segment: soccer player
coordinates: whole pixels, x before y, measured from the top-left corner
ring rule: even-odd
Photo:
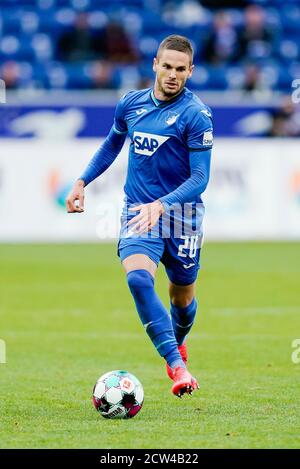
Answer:
[[[139,315],[146,331],[160,355],[165,358],[168,376],[173,380],[172,392],[179,397],[199,387],[197,381],[187,370],[187,356],[186,337],[194,322],[197,306],[195,295],[195,287],[199,266],[202,235],[202,221],[204,210],[201,195],[206,188],[209,178],[212,142],[212,128],[211,111],[198,97],[184,86],[193,73],[193,51],[190,41],[182,36],[172,35],[161,41],[152,67],[156,74],[153,88],[129,92],[119,102],[116,108],[114,123],[103,144],[93,157],[85,171],[75,183],[66,201],[68,212],[82,212],[84,208],[84,187],[104,172],[113,162],[121,150],[127,135],[130,140],[128,171],[125,186],[125,205],[121,220],[121,231],[118,246],[118,253],[127,276],[127,281]],[[155,291],[154,286],[155,274],[160,261],[164,264],[169,280],[170,316]]]

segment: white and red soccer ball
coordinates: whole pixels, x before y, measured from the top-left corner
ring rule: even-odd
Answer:
[[[98,379],[94,387],[93,394],[93,403],[97,411],[104,417],[110,419],[126,419],[134,417],[140,410],[143,404],[144,398],[144,393],[143,388],[139,380],[132,374],[126,371],[116,370],[105,374]]]

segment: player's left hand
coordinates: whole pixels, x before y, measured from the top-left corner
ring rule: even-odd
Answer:
[[[135,233],[140,234],[145,233],[149,231],[154,227],[165,210],[163,204],[158,200],[147,204],[143,204],[130,208],[129,207],[129,211],[139,211],[139,214],[130,220],[127,224],[127,226],[134,225],[133,230]]]

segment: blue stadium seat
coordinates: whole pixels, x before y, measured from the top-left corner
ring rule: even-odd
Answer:
[[[282,24],[286,32],[290,32],[293,31],[297,33],[298,32],[299,34],[300,16],[300,7],[298,3],[298,5],[296,4],[288,3],[283,5],[282,6],[280,12]]]
[[[3,21],[3,34],[16,34],[19,32],[20,28],[20,20],[23,11],[20,9],[3,8],[2,10],[1,8],[1,13]]]
[[[32,62],[34,59],[34,54],[30,44],[26,36],[26,40],[20,40],[17,36],[9,35],[3,37],[0,42],[0,50],[1,58],[4,62],[6,60],[25,61]]]
[[[287,63],[288,63],[292,60],[297,60],[299,56],[299,43],[298,43],[292,39],[285,39],[280,42],[280,53],[281,59]]]

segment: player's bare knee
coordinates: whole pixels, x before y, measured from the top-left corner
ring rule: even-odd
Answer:
[[[137,270],[145,270],[149,272],[152,276],[153,277],[155,277],[155,275],[157,268],[156,264],[147,256],[142,254],[134,254],[127,257],[127,258],[123,260],[122,264],[127,274],[132,271]]]

